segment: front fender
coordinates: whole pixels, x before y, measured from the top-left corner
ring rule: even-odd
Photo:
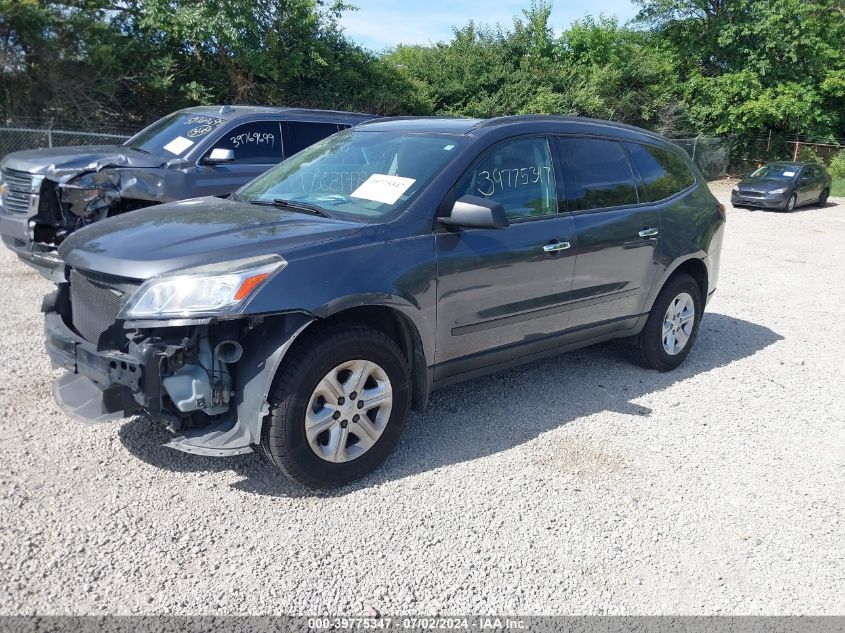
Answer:
[[[243,356],[236,366],[235,371],[237,423],[245,432],[251,444],[256,445],[260,443],[263,420],[270,413],[268,398],[275,375],[285,355],[295,340],[316,317],[305,313],[294,313],[270,318],[257,328],[245,342]]]
[[[349,308],[365,306],[384,306],[401,313],[416,328],[426,358],[433,359],[436,321],[436,265],[433,236],[429,235],[410,237],[385,242],[363,232],[349,238],[344,246],[332,245],[332,249],[315,247],[313,255],[291,258],[285,268],[268,281],[244,309],[244,315],[285,312],[304,312],[324,319]]]

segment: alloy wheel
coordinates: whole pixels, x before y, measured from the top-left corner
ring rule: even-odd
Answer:
[[[393,397],[392,385],[384,369],[374,362],[360,359],[342,363],[326,374],[313,391],[306,410],[305,431],[309,445],[317,456],[329,462],[342,463],[358,458],[375,445],[387,426],[392,409]]]
[[[793,194],[788,198],[786,208],[787,211],[793,211],[795,207],[796,203],[796,196]]]
[[[681,292],[670,302],[664,317],[662,331],[662,339],[663,347],[667,354],[674,356],[681,352],[687,344],[692,334],[696,316],[694,300],[691,295],[685,292]]]

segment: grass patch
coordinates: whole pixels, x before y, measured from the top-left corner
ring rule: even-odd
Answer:
[[[834,179],[832,182],[830,195],[838,197],[845,197],[845,179]]]

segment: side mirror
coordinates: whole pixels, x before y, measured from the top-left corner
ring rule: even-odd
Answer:
[[[204,162],[210,164],[216,164],[221,163],[234,162],[235,158],[233,149],[215,148],[205,157]]]
[[[445,226],[449,226],[469,228],[508,228],[509,224],[504,207],[499,203],[492,200],[470,195],[466,195],[455,201],[449,216],[438,218],[439,223]]]

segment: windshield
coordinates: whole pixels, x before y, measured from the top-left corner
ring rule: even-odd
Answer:
[[[124,145],[135,149],[139,149],[154,155],[164,157],[168,159],[186,154],[188,150],[222,124],[226,122],[224,118],[193,113],[178,112],[160,119],[128,140]]]
[[[236,193],[237,198],[251,202],[271,204],[275,201],[284,200],[312,205],[324,210],[334,217],[371,222],[380,222],[393,215],[419,192],[436,173],[449,162],[466,140],[455,136],[349,130],[329,137],[286,160],[249,183]]]
[[[795,166],[781,165],[765,165],[752,174],[751,177],[793,181],[800,168]]]

